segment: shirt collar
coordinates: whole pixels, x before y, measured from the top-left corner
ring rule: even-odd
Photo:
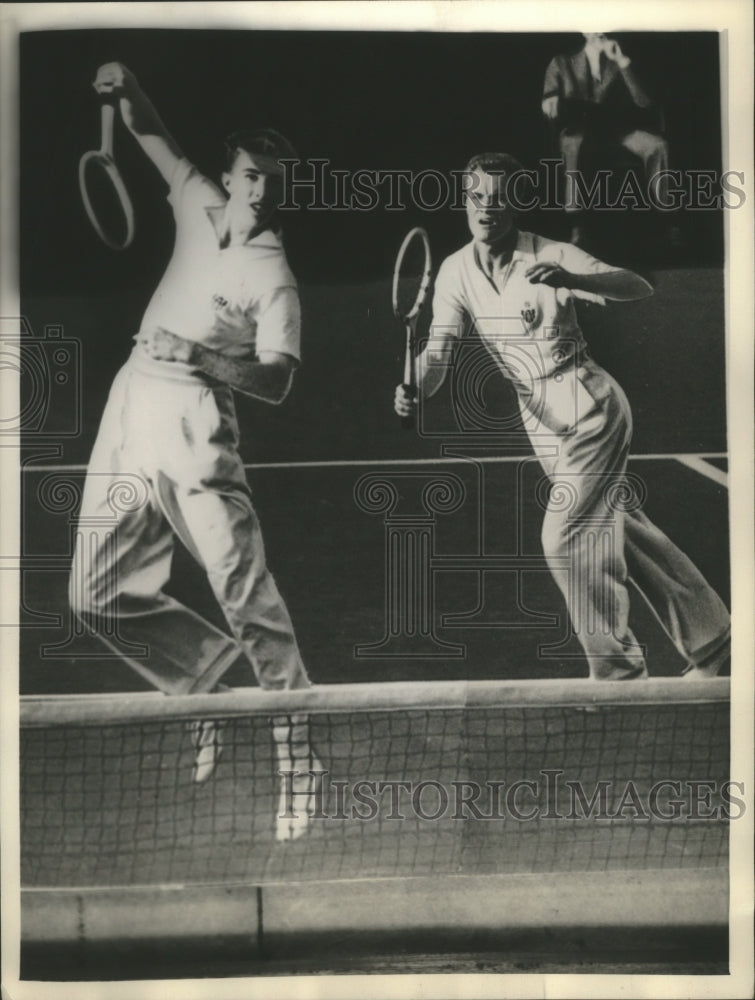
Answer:
[[[249,246],[272,249],[282,249],[282,242],[279,229],[267,228],[246,242],[243,246]]]
[[[512,256],[512,260],[528,260],[534,258],[535,254],[534,245],[534,237],[532,233],[528,232],[519,231],[516,246]]]
[[[534,234],[519,230],[517,236],[517,240],[512,254],[511,265],[516,261],[529,261],[535,259],[534,238]],[[469,245],[470,251],[475,267],[483,273],[479,260],[475,243],[473,239]]]
[[[247,247],[282,250],[282,241],[279,229],[268,227],[241,245]],[[219,226],[223,223],[226,204],[216,205],[205,205],[205,211],[217,236],[219,236]]]

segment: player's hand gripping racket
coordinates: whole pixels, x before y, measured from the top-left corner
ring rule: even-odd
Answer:
[[[411,398],[416,398],[417,392],[415,366],[416,330],[417,322],[431,284],[432,261],[428,236],[424,228],[416,227],[407,234],[401,245],[395,262],[392,287],[392,300],[394,315],[404,324],[406,333],[403,389]],[[415,426],[414,415],[400,418],[402,426],[409,429]]]
[[[131,201],[124,183],[115,163],[113,152],[113,137],[116,97],[111,94],[101,94],[100,98],[101,102],[101,149],[87,152],[81,158],[79,165],[79,183],[82,200],[88,217],[97,234],[106,245],[115,250],[123,250],[132,243],[134,232],[134,213]],[[91,176],[96,168],[108,182],[117,199],[123,220],[120,226],[115,227],[111,218],[106,225],[104,213],[97,214],[90,193]]]

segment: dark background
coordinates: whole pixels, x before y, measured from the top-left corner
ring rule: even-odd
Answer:
[[[113,376],[128,356],[146,304],[169,259],[174,229],[161,178],[120,124],[116,132],[116,155],[136,211],[136,238],[126,252],[113,252],[100,243],[85,215],[78,192],[78,158],[99,143],[99,110],[91,82],[100,63],[118,58],[132,69],[188,156],[211,177],[222,171],[222,138],[241,123],[267,124],[288,134],[302,156],[330,159],[332,169],[462,169],[472,152],[506,149],[531,168],[550,154],[540,108],[543,72],[553,54],[579,46],[579,35],[87,30],[23,34],[20,53],[20,274],[23,309],[34,347],[55,361],[50,325],[79,345],[79,361],[61,388],[51,378],[49,409],[37,433],[26,433],[27,458],[39,466],[53,461],[80,486]],[[469,238],[463,211],[388,211],[381,207],[371,212],[296,211],[285,218],[286,245],[301,288],[304,363],[284,406],[272,407],[236,394],[245,462],[312,464],[311,468],[252,469],[249,475],[271,565],[292,613],[315,682],[469,676],[584,676],[583,660],[538,661],[536,643],[554,638],[528,628],[507,633],[503,654],[500,629],[444,629],[444,637],[469,645],[466,659],[425,661],[354,660],[354,644],[379,641],[384,625],[384,523],[356,508],[353,486],[377,459],[436,459],[446,438],[404,432],[392,410],[393,391],[402,374],[403,333],[390,312],[390,281],[394,257],[405,231],[420,223],[429,230],[436,265]],[[635,455],[726,452],[722,214],[708,211],[683,216],[687,245],[680,257],[661,244],[655,221],[645,213],[612,213],[601,257],[630,264],[648,277],[657,292],[647,301],[581,309],[581,319],[592,353],[623,384],[633,408]],[[715,34],[663,33],[618,36],[663,105],[675,168],[719,170],[721,157],[718,39]],[[647,512],[692,557],[724,598],[728,591],[726,489],[673,461],[634,461],[648,489]],[[34,612],[55,612],[67,626],[66,556],[76,509],[44,507],[38,491],[45,474],[28,470],[24,478],[25,552],[62,555],[57,571],[29,573],[24,588],[30,627]],[[22,631],[22,691],[122,690],[145,683],[124,664],[92,658],[45,659],[39,650],[61,638],[60,629],[28,627]],[[514,465],[491,470],[486,510],[494,549],[509,552],[514,518]],[[222,621],[203,574],[179,547],[171,591],[220,625]],[[633,602],[638,635],[649,644],[651,674],[677,674],[681,663],[640,600]],[[439,523],[439,552],[475,550],[474,506]],[[438,612],[470,610],[477,600],[473,576],[450,573],[439,583]],[[493,412],[515,413],[516,400],[502,378],[486,384],[485,403]],[[529,604],[546,612],[561,605],[553,584],[544,578],[533,581]],[[561,238],[568,232],[562,212],[528,216],[525,226]],[[453,427],[447,387],[426,408],[433,428]],[[540,509],[524,511],[532,551],[539,551]],[[510,610],[511,594],[490,592],[491,605]],[[69,438],[59,436],[81,405],[80,426]],[[507,446],[494,439],[487,452],[507,456]],[[320,464],[332,460],[361,463],[333,469]]]
[[[472,153],[503,148],[532,168],[543,155],[553,155],[540,109],[544,70],[554,54],[581,47],[578,34],[194,31],[190,30],[89,30],[28,33],[21,36],[22,289],[29,294],[105,293],[127,285],[149,292],[158,278],[171,245],[168,207],[161,200],[164,185],[131,138],[122,129],[116,137],[117,156],[137,211],[138,235],[126,255],[106,253],[86,222],[77,194],[78,157],[99,142],[97,106],[91,83],[98,65],[111,60],[124,61],[134,72],[189,158],[212,177],[222,171],[222,139],[242,123],[270,125],[287,134],[302,157],[328,158],[333,169],[461,170]],[[718,37],[712,33],[616,34],[664,112],[673,168],[719,170],[721,161]],[[425,222],[442,257],[467,237],[463,212],[390,212],[381,208],[372,212],[300,212],[287,216],[288,243],[301,281],[381,278],[390,270],[396,246],[408,224]],[[710,213],[704,213],[709,235],[690,251],[694,259],[710,263],[721,246]],[[558,228],[554,212],[538,228]]]
[[[86,463],[112,377],[128,355],[142,313],[171,253],[173,227],[163,181],[119,122],[115,152],[136,211],[136,237],[126,252],[113,252],[100,243],[84,215],[76,172],[81,154],[99,145],[99,111],[91,82],[100,63],[118,58],[133,70],[187,155],[212,177],[222,171],[222,139],[241,123],[272,125],[288,135],[302,157],[328,158],[331,169],[461,170],[473,151],[504,148],[530,168],[552,153],[540,109],[544,68],[555,53],[580,47],[578,34],[192,31],[151,29],[35,32],[20,36],[21,270],[22,309],[36,338],[52,323],[81,343],[82,434],[66,442],[63,461]],[[463,211],[387,211],[382,204],[374,212],[296,210],[285,215],[286,244],[302,295],[304,364],[285,407],[274,408],[238,397],[246,460],[273,461],[433,456],[439,445],[402,433],[392,415],[391,396],[401,372],[402,333],[390,314],[389,281],[396,251],[407,228],[422,223],[429,231],[436,264],[469,237]],[[634,266],[658,287],[650,302],[584,310],[583,324],[594,354],[623,384],[635,409],[636,452],[725,451],[725,398],[721,212],[685,213],[686,248],[674,258],[647,213],[610,213],[608,237],[594,250],[605,259]],[[673,168],[721,169],[718,35],[686,32],[616,35],[664,109]],[[561,211],[529,215],[524,226],[558,238],[568,233]],[[510,410],[515,403],[501,379],[496,381],[489,404]]]
[[[550,150],[540,111],[543,72],[553,54],[580,45],[579,35],[183,31],[168,30],[27,32],[20,40],[20,275],[23,309],[36,352],[54,359],[55,343],[44,332],[54,325],[80,346],[79,361],[62,389],[50,380],[50,406],[38,430],[26,432],[27,458],[62,465],[61,479],[79,487],[113,375],[127,357],[142,313],[170,255],[173,229],[163,182],[121,126],[116,136],[116,155],[136,209],[137,233],[131,248],[117,254],[102,245],[86,221],[76,175],[81,154],[99,144],[99,113],[91,82],[99,64],[118,59],[131,67],[188,156],[207,174],[218,176],[222,137],[243,122],[272,125],[290,136],[302,156],[328,158],[333,169],[461,169],[474,151],[505,148],[530,168]],[[246,461],[312,463],[312,467],[252,470],[250,478],[269,560],[289,606],[311,677],[317,683],[417,680],[587,676],[586,665],[573,641],[569,656],[541,659],[537,644],[555,642],[564,622],[562,601],[547,573],[528,577],[523,595],[529,612],[560,615],[560,627],[440,627],[441,638],[466,645],[463,659],[358,659],[353,646],[380,640],[385,626],[385,524],[356,507],[353,486],[374,459],[438,457],[443,439],[404,433],[391,410],[393,387],[401,375],[401,334],[390,312],[390,276],[396,250],[407,228],[422,223],[430,233],[436,263],[468,239],[463,212],[300,212],[286,218],[286,242],[302,294],[304,365],[283,408],[236,396]],[[681,256],[670,254],[646,218],[616,215],[613,235],[599,249],[604,259],[629,263],[651,279],[657,295],[643,302],[584,310],[581,318],[593,353],[623,383],[634,409],[636,454],[726,451],[722,222],[720,213],[705,212],[683,218],[687,244]],[[83,652],[45,657],[45,646],[70,638],[66,586],[75,508],[41,503],[46,471],[25,470],[22,551],[38,562],[22,579],[21,693],[144,690],[142,677],[85,636]],[[720,170],[719,42],[716,34],[649,33],[617,36],[664,107],[674,168]],[[724,598],[728,598],[727,490],[672,460],[636,460],[629,467],[648,487],[647,512],[693,559]],[[229,975],[236,967],[213,936],[210,954],[191,943],[192,968],[176,964],[162,945],[154,970],[137,944],[102,959],[76,941],[72,956],[25,952],[26,975],[104,978],[137,975]],[[538,552],[542,511],[531,503],[538,471],[533,461],[525,470],[530,506],[519,511],[512,464],[488,468],[486,507],[490,552],[511,552],[519,515],[525,528],[524,552]],[[630,936],[603,927],[598,941],[577,927],[567,942],[570,966],[620,942],[632,963],[654,959],[653,930]],[[641,600],[633,599],[633,622],[653,676],[677,675],[684,665]],[[202,570],[178,547],[170,591],[222,627],[223,620]],[[478,540],[476,496],[470,487],[470,500],[454,518],[438,517],[438,553],[474,553]],[[436,614],[470,612],[478,601],[478,580],[470,573],[443,573],[438,581]],[[704,941],[663,930],[654,936],[683,963],[726,956],[725,936],[707,929]],[[490,573],[487,596],[491,613],[509,618],[517,611],[508,580]],[[566,233],[562,214],[539,214],[525,226],[557,237]],[[488,405],[509,412],[516,404],[499,378]],[[447,390],[431,403],[430,424],[441,427],[449,409]],[[267,963],[251,969],[247,960],[237,974],[304,971]],[[395,968],[396,953],[414,948],[405,935],[377,971]],[[477,954],[471,971],[509,971]],[[330,459],[364,462],[334,469],[317,464]],[[494,942],[475,941],[474,951],[502,948],[499,934]],[[79,432],[62,439],[59,433],[75,424],[81,404]],[[248,667],[228,681],[250,684]],[[441,967],[461,972],[457,955]],[[44,625],[43,614],[59,616],[59,624]],[[548,950],[560,947],[546,927]],[[321,940],[314,971],[323,971]],[[471,469],[453,469],[471,482]],[[428,971],[399,964],[395,971]],[[346,949],[355,962],[353,934]]]

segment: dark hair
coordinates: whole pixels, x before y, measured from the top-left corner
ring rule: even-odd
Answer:
[[[531,202],[536,193],[536,184],[531,176],[517,159],[509,154],[497,152],[488,152],[475,155],[469,161],[466,168],[468,174],[478,170],[494,176],[499,176],[505,178],[505,195],[511,209],[515,214],[527,210],[532,207]],[[520,192],[516,191],[517,181],[524,174],[525,184]],[[522,201],[522,195],[526,198],[527,204]]]
[[[466,172],[472,172],[478,170],[493,174],[499,173],[508,176],[524,170],[522,164],[514,157],[506,153],[494,152],[478,153],[470,159],[466,167]]]
[[[281,133],[269,128],[250,129],[246,128],[237,130],[226,138],[225,143],[226,169],[230,171],[240,151],[245,151],[251,155],[258,154],[264,155],[277,161],[281,159],[296,159],[297,155],[293,145]]]

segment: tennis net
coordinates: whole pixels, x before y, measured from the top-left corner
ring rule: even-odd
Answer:
[[[265,692],[255,689],[169,699],[156,693],[21,698],[21,883],[23,888],[119,887],[279,882],[456,874],[554,873],[726,867],[729,819],[737,816],[737,792],[729,783],[729,680],[691,681],[656,679],[642,682],[544,681],[436,682],[336,685],[292,692]],[[195,782],[196,721],[215,721],[223,748],[213,773],[202,783]]]

